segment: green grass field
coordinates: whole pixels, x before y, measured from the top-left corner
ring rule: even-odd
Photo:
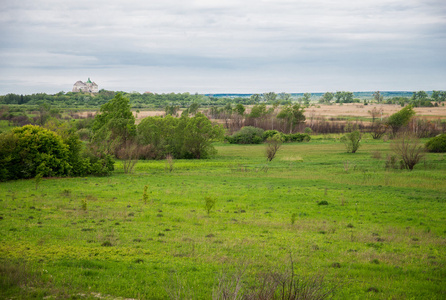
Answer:
[[[429,154],[412,171],[384,169],[386,157],[390,150],[389,142],[365,140],[356,154],[345,153],[345,146],[334,137],[330,139],[319,137],[308,143],[286,144],[271,163],[266,163],[263,145],[237,145],[217,144],[218,156],[208,160],[175,160],[173,172],[167,172],[166,161],[140,161],[132,174],[124,174],[120,162],[111,177],[65,178],[44,179],[36,186],[34,179],[0,183],[0,297],[7,299],[41,299],[47,296],[75,299],[106,297],[110,299],[128,298],[143,299],[168,299],[178,295],[177,299],[210,299],[224,273],[229,277],[245,269],[243,283],[249,286],[255,282],[256,274],[289,269],[292,262],[295,274],[303,279],[315,276],[324,277],[324,287],[336,287],[335,299],[446,299],[446,154]],[[205,197],[216,199],[215,207],[208,214],[205,209]]]

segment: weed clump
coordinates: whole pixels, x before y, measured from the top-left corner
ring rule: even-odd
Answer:
[[[101,245],[101,246],[106,247],[112,247],[113,246],[111,242],[109,241],[104,241]]]
[[[328,205],[329,204],[328,201],[324,200],[320,201],[319,200],[318,205]]]
[[[211,210],[215,208],[216,200],[215,198],[208,196],[206,197],[205,198],[205,209],[208,215],[210,214]]]
[[[296,221],[297,213],[293,213],[291,216],[291,225],[294,225],[295,221]]]

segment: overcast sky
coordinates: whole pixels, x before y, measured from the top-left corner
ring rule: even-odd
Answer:
[[[30,0],[0,0],[0,94],[71,91],[73,84],[78,80],[86,81],[89,77],[98,84],[100,89],[163,93],[174,92],[223,93],[302,92],[398,90],[446,90],[446,0],[432,0],[228,0],[105,0],[90,1]]]

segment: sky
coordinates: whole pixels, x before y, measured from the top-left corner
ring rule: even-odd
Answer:
[[[99,85],[99,89],[130,92],[177,93],[242,93],[285,92],[289,93],[339,91],[391,91],[446,90],[446,0],[238,0],[105,0],[88,1],[32,0],[0,0],[0,95],[11,93],[23,94],[69,92],[76,81],[90,78]]]

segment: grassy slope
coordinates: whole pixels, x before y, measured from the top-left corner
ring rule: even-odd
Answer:
[[[114,176],[103,178],[74,178],[44,179],[37,189],[33,180],[0,183],[0,259],[6,266],[25,261],[38,280],[23,295],[70,294],[97,292],[110,295],[146,299],[163,299],[180,286],[195,299],[209,299],[222,270],[237,270],[242,263],[248,265],[247,275],[271,268],[288,266],[292,254],[296,273],[302,275],[324,274],[328,285],[341,281],[336,297],[340,299],[389,298],[410,298],[441,299],[445,297],[446,229],[446,162],[444,154],[431,154],[412,171],[384,171],[384,161],[371,158],[372,153],[379,151],[384,158],[389,150],[389,143],[367,140],[356,154],[348,154],[341,143],[329,140],[314,140],[309,143],[284,145],[275,160],[266,165],[262,145],[244,146],[217,144],[219,156],[212,160],[194,161],[176,161],[174,173],[165,173],[165,163],[156,161],[139,162],[133,175],[122,174],[120,166]],[[2,269],[2,287],[6,294],[18,294],[20,289],[4,278],[12,275]],[[206,195],[217,198],[216,208],[208,216],[203,208]],[[145,204],[142,196],[145,184],[149,186],[149,201]],[[87,211],[82,210],[82,199],[87,201]],[[324,199],[329,205],[317,205]]]

